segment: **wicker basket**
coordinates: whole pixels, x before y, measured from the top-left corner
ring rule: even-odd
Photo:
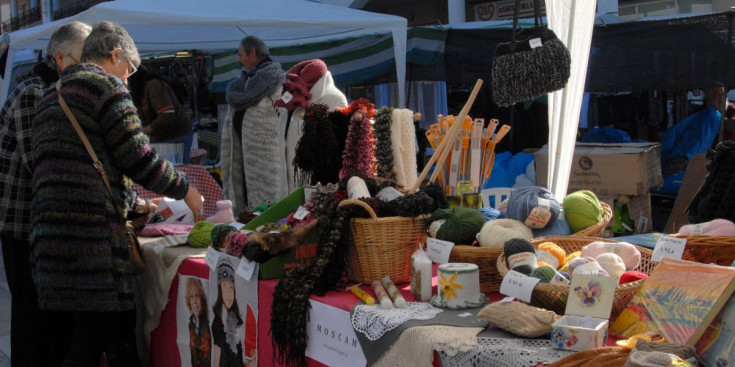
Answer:
[[[584,229],[571,235],[576,236],[580,236],[597,237],[601,236],[607,226],[612,218],[613,212],[610,206],[606,203],[601,201],[600,203],[604,211],[602,219],[594,225]]]
[[[463,262],[477,264],[480,270],[480,285],[482,293],[499,292],[503,277],[498,271],[497,264],[498,257],[503,251],[503,246],[491,247],[478,247],[457,245],[453,247],[449,258],[449,262]],[[601,235],[612,217],[612,211],[608,204],[601,202],[604,212],[603,218],[597,223],[590,227],[573,234],[572,236],[588,236],[593,237]]]
[[[410,281],[410,260],[411,256],[425,236],[424,224],[422,217],[386,217],[378,218],[370,206],[361,201],[349,199],[339,203],[340,207],[346,205],[357,205],[362,207],[370,214],[371,218],[354,218],[350,220],[350,229],[348,253],[348,278],[354,281],[368,284],[385,276],[389,276],[395,284]]]
[[[545,283],[538,283],[532,292],[531,305],[551,310],[562,316],[565,312],[569,291],[569,286],[558,285]],[[530,241],[535,245],[545,242],[553,242],[569,253],[579,251],[588,244],[597,241],[615,243],[615,240],[592,237],[572,236],[549,236],[535,239]],[[611,323],[619,315],[639,289],[644,280],[640,280],[623,284],[616,287],[610,319]],[[652,251],[643,247],[635,246],[641,253],[641,260],[639,265],[635,270],[650,274],[657,264],[651,260]],[[503,253],[497,259],[498,272],[503,276],[509,271]]]
[[[681,259],[699,262],[707,264],[712,263],[722,266],[731,266],[735,260],[735,236],[682,235],[674,234],[670,237],[683,238],[687,240],[685,248]]]

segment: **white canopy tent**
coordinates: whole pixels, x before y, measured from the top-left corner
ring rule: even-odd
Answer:
[[[139,52],[194,49],[209,50],[236,49],[244,36],[254,35],[262,39],[269,47],[295,45],[372,34],[392,33],[395,55],[396,72],[399,85],[399,108],[405,105],[404,93],[407,19],[395,16],[373,13],[342,7],[301,0],[157,0],[119,0],[102,3],[74,16],[10,33],[10,40],[8,60],[12,60],[16,51],[23,49],[44,49],[57,26],[76,19],[91,25],[104,20],[115,21],[125,27],[135,41]],[[3,82],[0,92],[0,101],[4,101],[8,93],[8,83]],[[6,66],[6,77],[10,77],[13,65],[9,62]]]

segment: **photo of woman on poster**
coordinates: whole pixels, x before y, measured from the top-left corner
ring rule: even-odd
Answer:
[[[214,342],[213,355],[214,367],[246,367],[257,366],[256,350],[257,346],[257,320],[253,309],[247,301],[244,306],[245,310],[244,318],[237,301],[235,289],[235,263],[238,259],[224,254],[219,257],[216,270],[218,295],[213,307],[214,317],[212,325],[212,333]]]
[[[188,278],[186,285],[186,304],[190,313],[189,320],[189,344],[191,355],[191,367],[210,367],[211,363],[211,335],[209,323],[207,297],[200,279],[196,278]]]

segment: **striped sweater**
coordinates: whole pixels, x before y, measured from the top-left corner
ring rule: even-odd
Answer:
[[[133,309],[133,278],[124,237],[124,225],[110,199],[104,183],[94,168],[90,157],[76,132],[60,106],[55,88],[50,88],[38,105],[32,128],[32,156],[34,165],[33,186],[34,194],[31,204],[31,259],[34,281],[38,290],[39,304],[42,309],[109,312]],[[67,68],[61,76],[61,93],[80,124],[104,167],[109,178],[116,206],[123,209],[123,193],[130,185],[128,177],[147,189],[180,200],[186,195],[189,183],[185,175],[176,171],[170,163],[163,160],[148,146],[148,138],[142,132],[140,121],[127,89],[121,80],[93,64],[77,64]]]

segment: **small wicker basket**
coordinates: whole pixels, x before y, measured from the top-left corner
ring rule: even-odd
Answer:
[[[480,270],[480,285],[482,293],[498,292],[504,276],[498,272],[497,261],[499,256],[503,251],[503,246],[491,247],[476,247],[470,246],[458,245],[453,247],[449,258],[449,262],[463,262],[477,264]],[[593,237],[600,236],[603,232],[612,217],[612,211],[608,204],[601,202],[604,212],[603,218],[593,226],[584,229],[571,236]]]
[[[731,266],[735,260],[735,236],[719,236],[697,235],[686,235],[672,234],[671,237],[682,238],[687,240],[685,249],[682,255],[682,260],[689,260],[707,264],[712,263],[722,266]]]
[[[538,283],[532,292],[531,305],[551,310],[562,316],[565,312],[570,286],[542,283]],[[544,242],[553,242],[569,253],[579,251],[588,244],[597,241],[615,243],[615,240],[593,237],[571,236],[548,236],[535,239],[531,241],[535,246]],[[629,283],[621,284],[616,287],[610,319],[612,323],[632,298],[638,291],[644,280],[639,280]],[[648,274],[656,267],[657,263],[651,260],[652,251],[644,247],[635,246],[641,253],[641,260],[639,265],[635,270]],[[508,269],[504,254],[500,254],[497,260],[498,273],[503,276],[507,273]]]
[[[350,223],[350,233],[348,241],[348,278],[354,281],[368,284],[385,276],[389,276],[394,283],[402,283],[410,280],[410,259],[413,252],[417,250],[420,242],[425,238],[424,222],[422,217],[378,217],[370,206],[359,200],[347,199],[337,204],[341,207],[345,205],[357,205],[365,209],[372,218],[351,218]]]

